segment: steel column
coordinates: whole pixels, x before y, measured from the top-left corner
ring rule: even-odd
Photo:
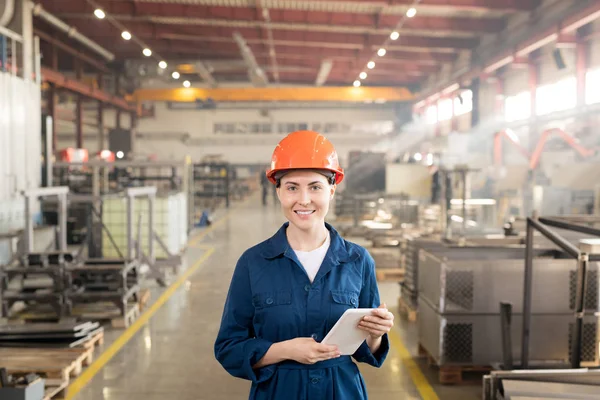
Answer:
[[[577,90],[577,106],[580,107],[585,106],[586,79],[586,75],[588,62],[588,44],[580,38],[578,38],[576,44],[576,68]]]
[[[98,101],[98,111],[97,115],[98,133],[98,150],[101,151],[105,148],[104,141],[104,105],[102,101]],[[98,88],[103,91],[103,74],[99,73],[97,78],[98,82]]]
[[[30,196],[25,196],[25,204],[24,212],[25,222],[24,251],[26,255],[32,252],[32,248],[34,239],[33,234],[33,222],[31,214],[32,214],[33,202]]]
[[[80,149],[83,148],[83,96],[80,94],[77,95],[76,112],[76,148]],[[77,59],[75,59],[75,65],[76,77],[78,81],[82,81],[82,69],[81,62]]]
[[[52,153],[56,152],[58,147],[58,136],[56,132],[56,115],[57,93],[57,89],[54,84],[50,83],[48,91],[48,115],[50,116],[51,120],[49,124],[52,135],[51,137]]]
[[[531,114],[530,119],[534,120],[536,116],[536,90],[538,86],[539,80],[539,68],[538,64],[534,61],[530,60],[529,65],[529,85],[531,104],[531,110],[530,108]]]
[[[120,94],[120,77],[117,73],[114,78],[115,95],[119,96]],[[121,127],[121,109],[117,109],[116,112],[116,118],[115,127],[118,129],[122,128]]]
[[[530,336],[531,314],[532,281],[533,269],[533,229],[532,219],[528,217],[526,228],[526,241],[525,262],[524,285],[523,310],[522,342],[521,357],[521,368],[524,369],[528,368],[529,362],[529,344]]]

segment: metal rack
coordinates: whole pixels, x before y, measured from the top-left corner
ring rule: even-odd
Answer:
[[[524,278],[523,313],[522,343],[521,356],[522,360],[521,365],[524,369],[529,368],[529,360],[532,306],[533,268],[533,240],[534,230],[539,232],[545,237],[561,248],[564,252],[577,261],[577,269],[575,307],[575,317],[573,335],[570,352],[570,363],[572,368],[579,368],[581,364],[582,346],[584,331],[584,320],[586,308],[586,298],[590,268],[589,262],[600,261],[600,240],[581,240],[578,248],[562,236],[548,227],[551,227],[600,237],[600,230],[589,226],[575,224],[563,218],[528,218],[526,230],[526,244]]]
[[[224,162],[205,162],[203,163],[197,163],[193,164],[193,191],[195,208],[215,208],[219,200],[224,199],[226,207],[230,207],[230,183],[232,171],[229,164]]]
[[[41,194],[59,196],[58,204],[60,225],[59,240],[62,248],[66,248],[66,214],[67,202],[90,204],[91,215],[88,219],[88,225],[96,224],[100,229],[87,229],[85,238],[76,254],[60,251],[41,254],[33,253],[29,250],[31,241],[27,230],[25,236],[25,253],[19,257],[18,265],[12,264],[3,268],[2,288],[0,292],[2,296],[2,315],[7,316],[12,305],[19,300],[28,303],[51,303],[54,314],[59,318],[72,316],[77,317],[82,316],[75,309],[78,304],[86,304],[100,302],[113,302],[123,316],[127,313],[127,305],[131,299],[136,299],[144,276],[155,278],[159,284],[166,286],[165,268],[177,268],[182,261],[176,256],[161,262],[156,262],[154,242],[164,246],[156,234],[153,213],[157,190],[153,187],[128,188],[120,199],[126,201],[126,221],[127,249],[121,253],[110,232],[104,224],[99,211],[95,206],[102,203],[106,196],[89,196],[79,195],[67,196],[68,188],[47,188],[36,191],[26,198],[28,203],[32,203],[31,196],[37,197]],[[33,292],[9,290],[9,283],[14,276],[31,274],[51,276],[51,281],[46,280],[45,290]],[[90,257],[89,250],[94,248],[98,231],[103,232],[119,254],[118,258],[111,259]],[[147,220],[145,224],[147,232],[143,234],[141,216],[137,221],[137,233],[134,229],[134,221],[136,214],[136,199],[147,201]],[[32,229],[32,223],[28,223],[28,230]],[[143,238],[147,241],[144,249]],[[25,210],[32,209],[30,204]]]
[[[57,162],[52,165],[52,179],[48,185],[61,185],[68,186],[71,193],[96,196],[121,193],[125,190],[132,187],[155,186],[160,197],[176,193],[183,193],[187,203],[187,227],[188,232],[194,228],[194,185],[192,165],[189,160],[178,162],[152,161],[121,161],[109,162],[97,160],[82,163],[74,162]],[[83,225],[79,224],[76,228],[81,229]]]

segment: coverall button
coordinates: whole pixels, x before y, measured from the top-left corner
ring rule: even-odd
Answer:
[[[307,293],[310,289],[310,285],[306,284],[304,288]]]
[[[311,334],[311,338],[314,338],[312,339],[317,340],[318,336],[316,333],[312,333],[314,334]]]
[[[266,300],[266,304],[269,305],[273,304],[273,299],[271,298],[267,298]]]
[[[312,378],[311,382],[314,384],[317,384],[319,381],[319,379],[317,378]]]
[[[352,298],[351,300],[351,304],[354,305],[356,304],[356,299]]]

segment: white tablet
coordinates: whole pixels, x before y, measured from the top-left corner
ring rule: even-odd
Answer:
[[[367,337],[369,333],[358,328],[358,324],[363,317],[372,314],[373,308],[362,308],[358,309],[350,309],[346,310],[326,336],[321,343],[325,344],[337,346],[342,355],[353,355]]]

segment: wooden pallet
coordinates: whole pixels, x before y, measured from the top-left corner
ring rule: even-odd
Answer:
[[[434,367],[438,369],[438,379],[440,384],[447,385],[457,385],[465,383],[464,373],[474,372],[477,373],[488,373],[492,370],[491,366],[461,365],[447,365],[439,366],[436,361],[421,344],[418,345],[418,352],[419,356],[427,357],[429,366]],[[481,382],[481,376],[478,376],[478,382]]]
[[[376,276],[378,281],[384,281],[403,282],[405,274],[405,268],[385,268],[383,269],[376,269]]]
[[[415,309],[410,305],[401,297],[399,297],[398,300],[398,313],[407,317],[408,321],[413,322],[417,321],[417,317],[418,311]]]
[[[138,303],[128,304],[126,314],[122,315],[119,309],[112,303],[91,303],[84,307],[80,306],[75,310],[78,320],[99,321],[110,323],[111,327],[121,329],[129,327],[140,315],[140,307]]]
[[[101,331],[96,334],[89,340],[82,345],[84,348],[89,349],[93,349],[97,346],[102,346],[104,343],[104,331]]]

